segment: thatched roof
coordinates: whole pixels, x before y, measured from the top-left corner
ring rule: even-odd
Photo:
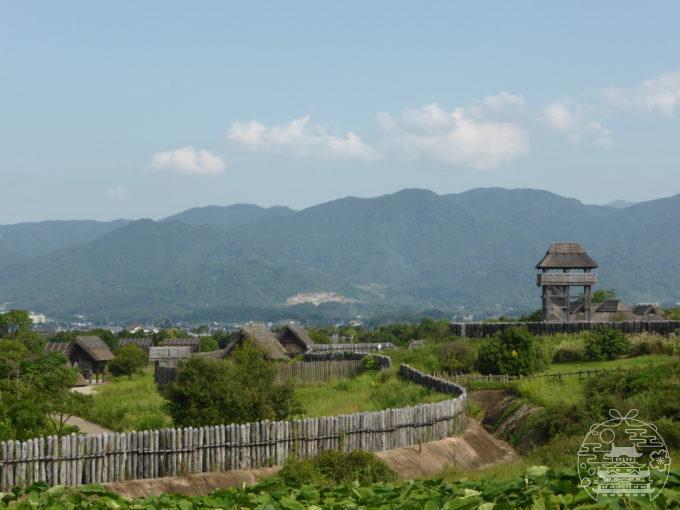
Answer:
[[[168,338],[159,343],[160,346],[175,347],[188,347],[193,351],[191,352],[196,352],[200,350],[201,338]]]
[[[66,356],[70,355],[73,346],[73,342],[50,342],[45,345],[45,352],[53,352],[65,354]]]
[[[657,304],[638,304],[633,306],[633,313],[636,315],[657,315],[662,316],[664,312],[661,307]]]
[[[233,350],[245,340],[249,340],[256,346],[263,350],[267,358],[272,360],[277,359],[288,359],[285,350],[271,331],[264,324],[254,324],[241,327],[236,337],[225,347],[226,355],[230,354]]]
[[[608,300],[605,301],[595,308],[595,312],[606,313],[623,313],[632,312],[631,308],[626,305],[620,300]]]
[[[106,343],[97,336],[76,336],[75,344],[81,348],[95,361],[108,361],[114,359],[114,355]]]
[[[297,341],[303,345],[308,348],[315,344],[305,329],[300,326],[296,324],[291,323],[284,326],[284,330],[287,330],[291,335],[295,337]]]
[[[148,350],[149,348],[153,346],[153,342],[151,338],[122,338],[118,340],[118,348],[123,347],[127,345],[136,345],[140,348],[144,350]]]
[[[222,359],[226,357],[228,353],[226,348],[221,349],[210,351],[200,352],[192,354],[192,357],[197,357],[205,359]]]
[[[598,267],[597,263],[588,255],[581,243],[553,242],[543,258],[536,265],[536,269],[593,269]]]
[[[93,361],[107,361],[112,360],[114,356],[107,344],[96,336],[77,336],[75,342],[55,342],[47,343],[45,347],[45,352],[57,352],[69,356],[73,353],[73,349],[77,346],[81,348]]]

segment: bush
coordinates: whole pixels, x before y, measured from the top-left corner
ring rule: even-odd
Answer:
[[[365,355],[361,360],[362,365],[365,371],[366,370],[377,370],[379,367],[377,362],[374,356],[370,355]]]
[[[476,364],[477,370],[483,374],[529,375],[543,370],[546,366],[546,361],[544,353],[534,336],[525,329],[512,327],[507,329],[480,347]]]
[[[678,342],[674,340],[654,335],[640,335],[631,339],[630,343],[629,354],[632,356],[636,356],[652,354],[674,355],[680,350]]]
[[[579,346],[575,345],[571,345],[567,346],[563,346],[559,347],[553,356],[553,363],[560,363],[577,362],[585,360],[585,353],[583,348]]]
[[[115,376],[127,375],[131,379],[134,374],[140,372],[146,364],[148,359],[146,353],[136,345],[132,344],[128,344],[119,349],[114,359],[109,363],[108,368],[111,373]]]
[[[592,360],[613,360],[619,355],[627,352],[629,348],[629,341],[625,334],[619,330],[614,328],[604,326],[596,329],[591,332],[586,339],[585,346],[585,354],[587,359]]]
[[[165,393],[168,402],[168,411],[177,426],[198,426],[231,423],[244,423],[270,419],[280,420],[286,418],[291,414],[300,414],[302,410],[291,387],[274,383],[276,372],[273,362],[267,361],[263,353],[247,342],[236,350],[229,360],[216,360],[193,357],[182,363],[179,368],[176,380],[166,388]]]
[[[200,346],[200,352],[206,352],[218,350],[220,348],[217,340],[210,336],[206,336],[201,339]]]
[[[442,368],[449,373],[469,373],[474,370],[476,358],[476,353],[470,346],[463,341],[455,341],[442,345],[439,352],[442,359]]]
[[[304,484],[311,484],[324,487],[332,487],[357,481],[362,484],[380,482],[387,482],[396,480],[396,475],[391,468],[373,453],[357,450],[349,453],[335,450],[328,450],[308,460],[288,460],[277,476],[284,486],[298,487]]]

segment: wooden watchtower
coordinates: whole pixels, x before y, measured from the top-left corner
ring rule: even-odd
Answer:
[[[537,275],[537,285],[542,289],[542,308],[544,320],[570,321],[574,318],[586,320],[591,320],[592,287],[597,284],[597,275],[591,271],[598,267],[597,263],[589,256],[581,243],[553,242],[546,254],[535,267],[540,271]],[[576,288],[583,288],[582,295],[575,292]]]

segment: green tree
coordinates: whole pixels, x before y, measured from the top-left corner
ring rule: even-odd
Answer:
[[[513,327],[505,330],[480,347],[478,353],[476,367],[479,372],[486,374],[529,375],[543,370],[546,365],[545,354],[533,335],[527,329]]]
[[[229,360],[215,360],[193,357],[181,364],[176,381],[170,384],[165,391],[169,412],[177,426],[192,426],[228,423],[242,423],[268,419],[282,419],[301,411],[292,389],[287,386],[275,383],[276,370],[274,364],[266,360],[262,352],[247,342],[235,351]]]
[[[612,300],[617,299],[617,292],[613,289],[599,289],[592,294],[592,303],[602,303],[608,300]]]
[[[132,344],[128,344],[118,349],[115,357],[109,364],[108,368],[113,375],[118,376],[127,375],[130,380],[135,373],[137,373],[141,371],[148,361],[146,353],[136,345]]]
[[[584,350],[587,359],[592,360],[602,360],[607,359],[611,360],[628,351],[630,344],[628,337],[620,330],[606,326],[602,326],[590,332],[585,342]]]
[[[0,315],[0,336],[7,336],[22,331],[29,331],[32,327],[32,322],[27,311],[14,309]]]
[[[207,337],[202,337],[200,347],[201,352],[205,352],[212,351],[219,349],[219,344],[214,338],[210,336],[205,336]]]

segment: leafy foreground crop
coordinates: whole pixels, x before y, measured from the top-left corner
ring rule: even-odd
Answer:
[[[504,480],[488,478],[478,482],[460,481],[450,483],[439,480],[413,481],[400,484],[382,483],[366,485],[354,484],[341,485],[331,489],[320,489],[307,485],[296,488],[279,488],[279,481],[275,478],[254,486],[238,489],[218,490],[207,496],[189,497],[166,495],[135,500],[126,499],[106,491],[100,486],[85,486],[78,489],[33,487],[24,494],[7,494],[2,496],[3,506],[18,509],[99,509],[114,510],[137,509],[257,509],[261,510],[384,509],[435,510],[472,509],[495,510],[519,508],[544,509],[577,508],[601,509],[616,508],[680,508],[680,472],[672,472],[663,493],[651,502],[642,498],[601,499],[596,504],[578,485],[578,477],[573,473],[556,473],[544,467],[533,466],[521,477]]]

